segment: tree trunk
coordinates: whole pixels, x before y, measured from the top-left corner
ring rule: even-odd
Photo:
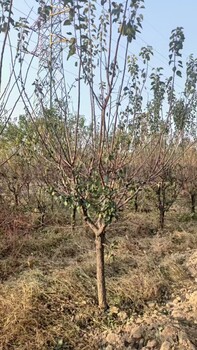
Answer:
[[[14,193],[15,203],[15,205],[18,209],[19,203],[19,198],[18,193]]]
[[[166,211],[162,208],[164,207],[160,208],[160,221],[159,219],[160,223],[160,227],[163,231],[164,226],[165,212]]]
[[[165,212],[165,187],[162,187],[162,185],[159,185],[157,192],[158,201],[159,217],[159,222],[161,230],[163,230],[164,226]]]
[[[77,208],[75,205],[72,209],[71,220],[71,226],[72,230],[74,230],[76,225],[76,218]]]
[[[134,198],[134,202],[135,212],[138,212],[138,193],[136,193]]]
[[[40,220],[42,228],[44,225],[45,218],[45,214],[43,211],[41,214],[41,220]]]
[[[195,211],[196,201],[196,197],[195,193],[192,193],[191,196],[191,211],[194,215]]]
[[[53,214],[54,211],[54,196],[52,196],[51,201],[51,210]]]
[[[106,310],[108,307],[106,297],[105,275],[104,250],[105,237],[105,233],[103,231],[103,233],[96,237],[96,255],[97,275],[97,284],[98,300],[99,308],[103,310]]]

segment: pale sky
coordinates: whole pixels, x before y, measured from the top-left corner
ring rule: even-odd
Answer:
[[[139,34],[136,41],[132,43],[129,50],[130,54],[138,54],[141,47],[149,45],[153,47],[154,51],[154,57],[152,60],[151,67],[163,66],[167,77],[170,71],[168,65],[168,50],[170,31],[178,26],[183,26],[186,39],[184,44],[183,57],[184,63],[188,57],[192,52],[196,58],[197,56],[197,44],[196,40],[197,26],[196,13],[197,15],[197,0],[145,0],[145,4],[143,28],[141,34]],[[28,14],[31,8],[33,8],[30,17],[31,22],[36,21],[37,2],[34,0],[14,0],[14,11],[15,15],[23,17]],[[75,69],[72,63],[66,62],[66,78],[70,85],[74,79]],[[10,51],[7,51],[7,59],[4,65],[4,76],[8,76],[10,67],[9,60]],[[88,114],[85,89],[82,94],[83,104],[82,110],[83,114]],[[183,89],[184,83],[182,79],[178,77],[176,84],[177,92],[181,92]],[[32,80],[36,73],[37,63],[35,59],[30,77]],[[15,116],[23,112],[22,103],[19,103],[15,111]],[[16,47],[16,36],[12,36],[12,45]],[[2,44],[2,34],[0,34],[0,47]],[[28,88],[33,89],[31,86],[31,81]],[[34,45],[32,41],[32,49]]]

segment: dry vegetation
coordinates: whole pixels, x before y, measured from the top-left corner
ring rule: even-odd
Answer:
[[[1,232],[0,249],[0,276],[1,280],[0,291],[0,350],[13,350],[102,349],[148,349],[147,345],[152,339],[156,341],[154,348],[159,350],[163,340],[160,328],[165,329],[166,325],[174,328],[174,323],[179,327],[192,331],[197,330],[195,320],[196,310],[189,303],[190,311],[190,320],[183,327],[172,313],[178,310],[173,306],[168,306],[180,295],[190,293],[186,305],[195,289],[195,281],[191,271],[195,274],[195,262],[191,263],[191,257],[197,248],[196,220],[187,221],[185,216],[170,211],[167,218],[166,229],[161,233],[157,228],[156,219],[152,213],[128,213],[124,215],[119,223],[112,224],[109,229],[106,245],[106,274],[110,308],[104,315],[100,313],[97,307],[94,241],[91,234],[80,225],[72,232],[69,225],[59,225],[55,223],[50,226],[42,228],[36,228],[36,222],[32,222],[32,229],[27,234],[26,229],[13,230]],[[136,323],[144,327],[141,331],[140,342],[128,341],[128,334],[132,335],[135,330]],[[187,339],[197,347],[196,338],[190,334]],[[23,216],[24,226],[30,222],[29,218]],[[190,347],[179,347],[174,343],[174,349],[190,349]],[[147,318],[150,322],[147,326]]]
[[[196,117],[197,95],[197,58],[192,54],[182,62],[182,51],[185,38],[183,27],[173,29],[170,36],[168,58],[170,70],[152,66],[153,46],[142,47],[134,56],[132,44],[142,30],[144,6],[145,0],[115,1],[68,0],[54,1],[36,0],[38,14],[36,22],[32,24],[31,13],[19,18],[13,0],[2,0],[0,8],[0,30],[2,46],[0,51],[0,284],[0,350],[61,350],[65,349],[194,350],[197,346],[197,294],[195,290],[197,263],[196,209],[197,203],[197,124]],[[183,74],[182,92],[175,90]],[[15,110],[18,102],[22,103],[19,116]],[[64,74],[71,71],[71,81]],[[7,63],[10,73],[5,75]],[[36,47],[30,43],[37,39]],[[34,62],[39,66],[35,73]]]

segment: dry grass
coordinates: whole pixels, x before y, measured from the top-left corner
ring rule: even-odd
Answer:
[[[54,349],[63,338],[68,348],[75,348],[76,342],[76,336],[80,337],[81,330],[76,321],[76,316],[82,313],[83,317],[83,328],[90,318],[88,310],[91,308],[91,303],[86,306],[88,298],[87,291],[80,282],[71,277],[68,272],[62,271],[53,271],[50,276],[45,276],[40,270],[33,270],[25,273],[19,277],[16,281],[12,281],[2,286],[0,296],[0,339],[1,349],[50,349]]]
[[[0,286],[0,350],[52,350],[75,349],[99,349],[95,339],[105,330],[113,327],[121,322],[108,313],[101,315],[97,309],[96,284],[94,253],[94,242],[90,235],[86,234],[83,228],[79,227],[72,233],[69,227],[55,226],[23,236],[1,234],[0,245],[0,277],[2,282]],[[108,296],[110,306],[116,306],[120,310],[125,310],[129,318],[132,313],[143,313],[148,302],[163,303],[169,298],[172,291],[188,280],[188,274],[184,267],[183,261],[185,252],[197,246],[197,236],[192,225],[189,231],[184,230],[184,223],[181,224],[183,229],[167,231],[162,234],[156,232],[155,217],[140,214],[125,219],[119,224],[112,225],[109,231],[106,249],[106,269]],[[167,223],[170,228],[171,222]]]

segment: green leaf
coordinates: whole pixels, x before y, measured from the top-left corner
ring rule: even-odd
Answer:
[[[181,71],[176,71],[176,75],[180,77],[182,77],[182,75]]]
[[[71,22],[68,18],[66,21],[65,19],[64,25],[66,26],[67,25],[71,25]]]
[[[67,58],[67,60],[76,53],[75,39],[70,46],[69,48],[69,52]]]

